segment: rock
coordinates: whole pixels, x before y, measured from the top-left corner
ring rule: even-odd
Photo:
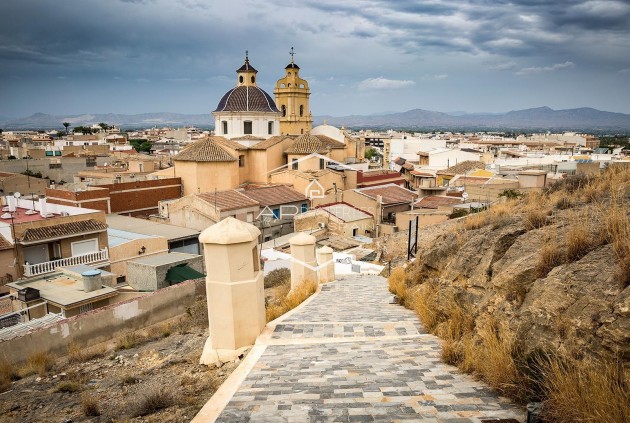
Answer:
[[[37,382],[41,382],[42,380],[42,378],[40,377],[38,377],[34,380]]]

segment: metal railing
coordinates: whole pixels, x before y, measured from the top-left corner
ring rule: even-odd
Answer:
[[[24,276],[29,277],[52,272],[58,267],[76,266],[77,265],[90,264],[109,260],[108,249],[106,248],[99,251],[71,257],[35,264],[30,264],[24,265]]]

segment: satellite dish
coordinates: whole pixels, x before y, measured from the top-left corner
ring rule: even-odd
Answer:
[[[21,197],[21,193],[19,192],[15,192],[13,196],[16,198],[20,198]]]

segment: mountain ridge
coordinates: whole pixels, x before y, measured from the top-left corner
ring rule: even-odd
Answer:
[[[603,111],[589,107],[555,110],[547,106],[515,110],[502,113],[475,113],[453,114],[416,108],[402,112],[365,115],[329,116],[314,116],[314,125],[326,122],[331,125],[355,128],[378,128],[383,129],[398,128],[421,129],[446,129],[479,130],[487,129],[508,130],[569,130],[608,131],[613,130],[630,131],[630,114]],[[205,128],[214,128],[214,119],[211,114],[190,114],[163,112],[132,114],[107,113],[97,114],[88,113],[75,115],[55,115],[39,112],[29,116],[15,119],[0,117],[0,125],[4,130],[19,129],[56,129],[63,130],[62,122],[70,122],[72,126],[96,124],[102,122],[119,126],[123,128],[142,128],[154,126],[197,126]]]

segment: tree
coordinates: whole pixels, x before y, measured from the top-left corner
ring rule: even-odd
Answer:
[[[63,126],[65,127],[66,135],[68,134],[68,129],[70,125],[70,123],[68,122],[63,122]]]
[[[375,149],[371,147],[365,150],[365,158],[369,160],[372,160],[372,158],[379,155],[376,149]]]
[[[102,122],[97,125],[99,126],[105,131],[111,128],[110,126],[105,123]]]

